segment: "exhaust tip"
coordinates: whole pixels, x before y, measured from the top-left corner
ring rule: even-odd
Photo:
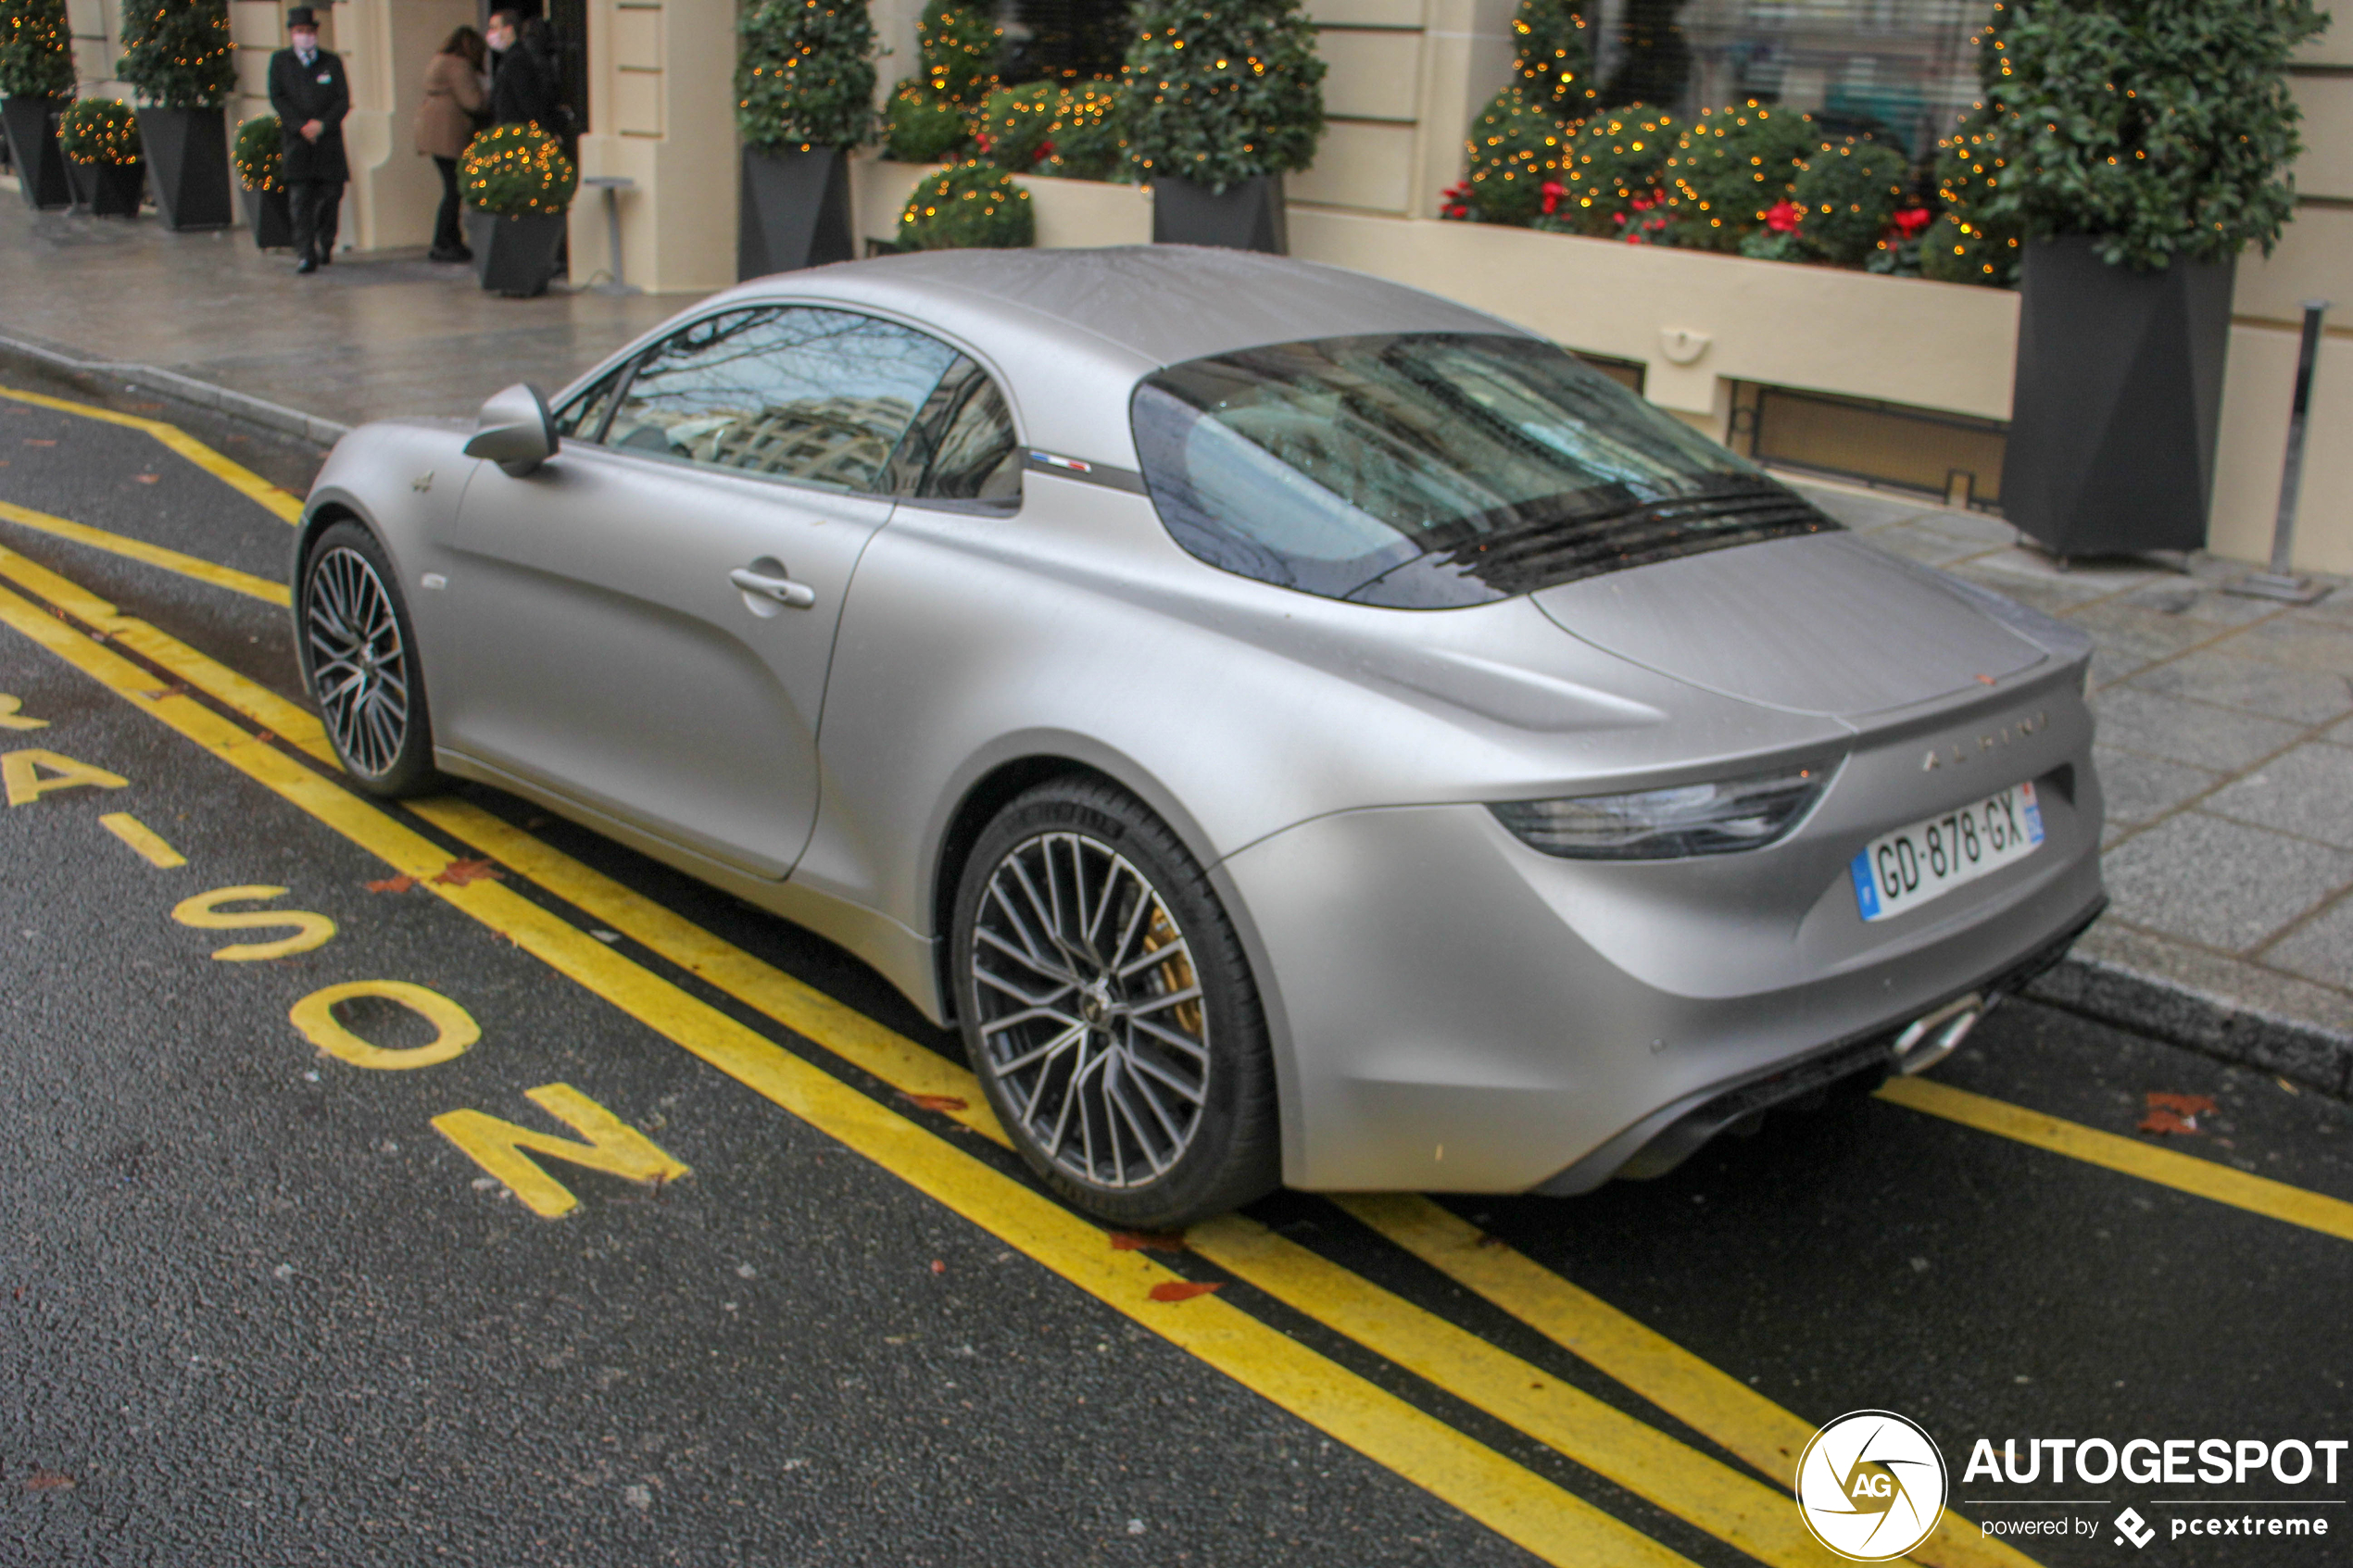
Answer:
[[[1894,1069],[1902,1075],[1914,1075],[1941,1061],[1957,1048],[1985,1013],[1987,1005],[1982,994],[1973,992],[1950,1002],[1907,1025],[1895,1039],[1893,1049]]]

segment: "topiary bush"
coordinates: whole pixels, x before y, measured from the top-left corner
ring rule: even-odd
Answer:
[[[1013,88],[1000,88],[988,96],[977,119],[975,140],[983,157],[1012,172],[1026,171],[1050,154],[1060,93],[1053,83],[1041,82]]]
[[[1919,242],[1920,274],[1935,281],[2015,287],[2022,254],[2022,234],[2015,218],[1989,216],[1988,207],[1999,190],[2006,166],[1995,146],[1994,132],[2002,114],[1998,108],[1980,103],[1951,135],[1939,141],[1933,174],[1941,213]]]
[[[267,193],[287,189],[282,178],[283,139],[281,123],[275,115],[266,114],[243,122],[238,129],[233,146],[233,161],[241,182],[246,190]]]
[[[1089,80],[1062,88],[1058,93],[1045,156],[1032,172],[1090,180],[1123,180],[1130,177],[1119,83],[1110,80]]]
[[[218,108],[235,88],[234,52],[226,0],[127,0],[122,14],[122,49],[116,67],[117,77],[136,88],[144,98],[161,107],[178,109]]]
[[[974,141],[975,121],[996,84],[996,62],[1002,37],[988,11],[975,5],[951,6],[945,0],[930,0],[917,24],[921,73],[896,83],[886,114],[888,157],[902,161],[934,163],[955,156]]]
[[[1449,215],[1484,222],[1529,225],[1541,213],[1546,185],[1560,183],[1571,134],[1546,101],[1516,85],[1498,94],[1474,126],[1466,145],[1467,168],[1464,181],[1448,193]]]
[[[1123,78],[1129,157],[1144,177],[1180,177],[1218,192],[1245,180],[1302,169],[1311,164],[1326,121],[1320,85],[1327,68],[1315,50],[1315,30],[1295,0],[1139,0],[1132,18],[1140,33],[1126,53]]]
[[[735,86],[738,101],[736,118],[745,146],[772,154],[819,147],[852,147],[873,133],[875,40],[864,0],[750,0],[740,12]]]
[[[976,159],[963,162],[919,182],[900,218],[896,238],[901,251],[958,248],[1022,248],[1035,244],[1035,220],[1028,193],[1019,187],[1008,171],[990,162]]]
[[[466,147],[460,164],[460,185],[466,204],[484,213],[511,217],[560,215],[566,211],[577,187],[577,172],[556,137],[533,125],[509,124],[493,127],[476,135]]]
[[[63,156],[82,165],[132,165],[142,161],[143,149],[135,116],[131,107],[113,98],[83,98],[69,106],[59,117],[58,138]]]
[[[2309,0],[2038,0],[2032,6],[1999,3],[1980,40],[1980,79],[1997,112],[1992,145],[2007,169],[1984,208],[1987,219],[2017,223],[2029,237],[2089,236],[2104,262],[2143,270],[2161,269],[2175,259],[2219,261],[2255,243],[2268,255],[2294,210],[2296,194],[2287,169],[2300,152],[2299,113],[2283,74],[2294,50],[2327,26]]]
[[[0,96],[71,97],[77,86],[65,0],[0,0]]]
[[[1609,237],[1628,235],[1655,239],[1660,230],[1645,226],[1664,223],[1658,210],[1664,205],[1667,161],[1674,154],[1680,130],[1673,117],[1638,103],[1592,116],[1575,131],[1568,143],[1560,179],[1561,193],[1538,226],[1551,231]]]
[[[1738,252],[1743,239],[1764,222],[1767,209],[1792,197],[1806,159],[1820,144],[1808,116],[1751,101],[1702,112],[1696,119],[1686,121],[1665,169],[1667,218],[1664,240],[1682,247]]]
[[[1843,267],[1860,267],[1878,251],[1898,211],[1906,207],[1913,171],[1910,158],[1898,148],[1866,139],[1848,138],[1818,144],[1795,181],[1792,200],[1804,215],[1799,231],[1811,258]]]
[[[1534,102],[1550,108],[1558,119],[1575,122],[1591,113],[1599,96],[1592,77],[1592,60],[1580,0],[1520,0],[1512,23],[1515,85]]]
[[[914,79],[900,82],[886,109],[886,150],[888,157],[902,162],[929,163],[944,161],[971,139],[972,130],[966,111],[950,101],[933,96]]]

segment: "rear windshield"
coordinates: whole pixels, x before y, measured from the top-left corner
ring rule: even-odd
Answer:
[[[1239,574],[1329,597],[1397,608],[1431,608],[1482,603],[1654,561],[1787,535],[1834,530],[1838,524],[1740,458],[1655,408],[1551,343],[1504,334],[1376,334],[1266,346],[1183,363],[1150,376],[1136,391],[1131,413],[1147,489],[1172,535],[1192,555]]]

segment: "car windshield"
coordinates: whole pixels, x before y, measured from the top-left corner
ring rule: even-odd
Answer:
[[[1194,556],[1239,574],[1322,596],[1396,608],[1428,608],[1480,603],[1674,557],[1839,526],[1750,463],[1647,404],[1551,343],[1501,334],[1369,334],[1260,347],[1184,363],[1149,376],[1134,395],[1132,418],[1147,489],[1172,535]]]

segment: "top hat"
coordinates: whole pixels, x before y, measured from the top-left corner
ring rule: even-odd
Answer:
[[[291,7],[286,16],[285,24],[289,30],[296,28],[307,28],[316,31],[319,27],[312,7],[306,6]]]

